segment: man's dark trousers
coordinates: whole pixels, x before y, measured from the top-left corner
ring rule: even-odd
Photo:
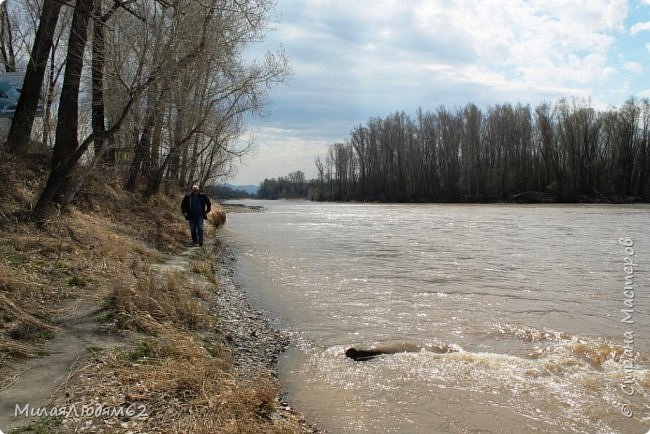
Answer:
[[[190,230],[192,238],[193,243],[202,245],[204,238],[204,219],[203,215],[199,214],[200,215],[191,215],[189,219]]]

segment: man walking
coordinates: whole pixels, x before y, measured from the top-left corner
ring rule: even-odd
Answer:
[[[181,209],[183,214],[189,223],[193,244],[203,246],[204,221],[211,209],[211,203],[207,195],[199,192],[199,185],[193,185],[191,192],[184,197],[181,203]]]

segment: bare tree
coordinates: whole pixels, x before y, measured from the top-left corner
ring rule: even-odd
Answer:
[[[336,143],[331,146],[325,159],[326,166],[317,158],[319,199],[343,200],[350,199],[396,201],[427,200],[431,201],[540,200],[647,200],[650,175],[650,102],[629,100],[620,108],[598,113],[584,100],[561,100],[554,105],[541,104],[533,110],[527,105],[502,104],[489,107],[483,112],[470,103],[463,110],[453,111],[441,106],[434,113],[417,110],[415,123],[403,113],[394,113],[383,119],[374,118],[352,130],[349,144]]]
[[[42,214],[55,196],[67,182],[72,170],[77,162],[74,157],[78,147],[78,114],[79,106],[78,102],[80,81],[83,64],[83,59],[87,38],[87,29],[91,14],[93,0],[78,0],[75,7],[73,16],[66,60],[66,68],[59,106],[58,117],[54,150],[52,158],[50,174],[44,190],[41,194],[35,208],[35,214]]]
[[[32,51],[26,71],[22,90],[6,141],[11,152],[18,154],[26,153],[40,95],[47,63],[61,7],[65,2],[61,0],[44,0],[38,27],[35,37]]]
[[[8,3],[5,1],[0,4],[0,60],[4,66],[5,72],[16,72],[16,64],[14,42],[13,37],[12,26],[8,9]]]

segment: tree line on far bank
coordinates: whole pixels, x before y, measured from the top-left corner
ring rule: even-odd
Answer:
[[[482,111],[474,103],[453,111],[442,106],[432,112],[419,109],[414,118],[401,111],[382,118],[372,118],[364,125],[355,126],[345,142],[331,145],[325,158],[316,158],[317,179],[297,185],[290,179],[284,181],[286,185],[281,189],[279,180],[265,180],[260,191],[261,197],[283,197],[283,191],[300,192],[314,200],[482,202],[486,201],[565,202],[591,201],[620,202],[650,200],[650,101],[630,99],[620,107],[597,111],[586,102],[561,100],[553,105],[544,102],[533,109],[528,105],[495,104]]]
[[[288,174],[284,177],[266,179],[260,184],[257,195],[260,199],[275,199],[284,198],[289,199],[306,198],[313,189],[314,185],[314,181],[307,181],[303,172],[299,170]]]
[[[204,188],[204,192],[211,196],[219,199],[219,200],[242,199],[253,199],[257,197],[257,195],[238,188],[236,186],[232,186],[222,185],[217,184],[215,185],[209,185]]]

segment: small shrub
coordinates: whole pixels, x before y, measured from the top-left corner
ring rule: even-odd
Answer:
[[[68,280],[68,286],[75,287],[86,287],[87,283],[83,277],[75,276],[74,276]]]

